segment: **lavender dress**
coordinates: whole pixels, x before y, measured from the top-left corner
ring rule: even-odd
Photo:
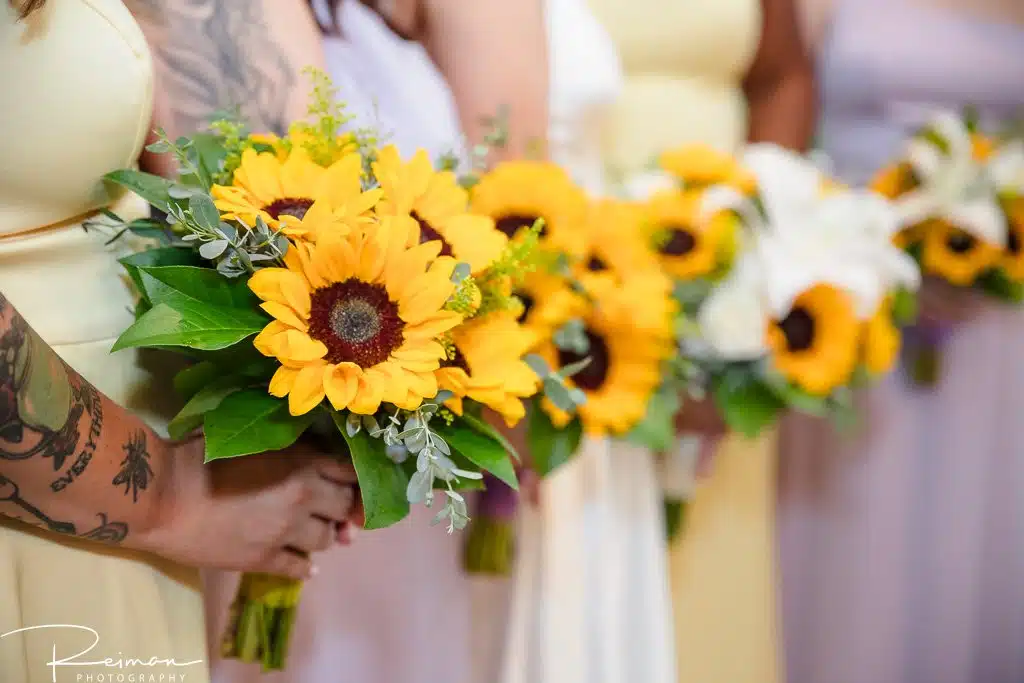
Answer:
[[[911,388],[899,372],[862,397],[862,422],[857,433],[840,438],[826,425],[795,417],[785,425],[781,452],[780,529],[787,666],[791,683],[1019,683],[1024,680],[1024,312],[991,305],[956,330],[946,349],[941,383],[929,392]],[[863,183],[899,149],[901,143],[931,108],[975,104],[990,121],[1004,120],[1024,106],[1024,26],[982,20],[925,4],[928,0],[838,0],[831,31],[818,62],[824,99],[821,144],[846,182]]]

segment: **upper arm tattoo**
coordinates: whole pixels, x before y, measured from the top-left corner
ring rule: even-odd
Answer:
[[[290,95],[296,84],[296,70],[286,57],[266,21],[262,0],[125,0],[128,6],[146,28],[157,64],[158,86],[166,97],[170,119],[165,126],[176,135],[192,133],[203,128],[218,111],[238,110],[254,131],[284,133],[288,125],[287,108]]]

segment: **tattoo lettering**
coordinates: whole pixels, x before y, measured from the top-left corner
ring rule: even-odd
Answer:
[[[287,107],[290,94],[296,83],[296,71],[282,51],[264,16],[263,0],[175,0],[127,0],[126,4],[138,17],[153,45],[160,89],[166,93],[171,117],[166,126],[175,134],[187,134],[203,129],[215,113],[237,109],[254,131],[284,134],[288,127]]]
[[[66,472],[51,483],[51,490],[56,493],[61,491],[80,477],[95,455],[97,444],[103,425],[102,401],[99,392],[86,382],[79,380],[75,392],[76,399],[89,417],[89,431],[76,459]]]
[[[149,462],[150,455],[147,448],[146,434],[140,430],[130,438],[129,443],[124,446],[126,455],[121,464],[121,469],[112,482],[114,486],[125,485],[125,495],[132,494],[133,502],[137,502],[139,491],[145,491],[154,473]]]

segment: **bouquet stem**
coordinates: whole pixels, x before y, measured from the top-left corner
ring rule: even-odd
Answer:
[[[223,657],[250,663],[260,662],[264,671],[284,670],[302,587],[301,581],[271,575],[246,573],[242,577],[241,582],[230,610],[229,623],[222,640],[221,653]]]
[[[470,523],[464,550],[464,568],[470,573],[500,575],[507,575],[511,572],[514,554],[516,532],[515,527],[516,512],[518,507],[518,493],[499,480],[489,475],[485,475],[486,490],[481,493],[479,509]]]
[[[664,506],[666,530],[666,539],[671,543],[677,538],[684,525],[688,504],[686,500],[669,498],[664,498]]]
[[[904,366],[912,381],[918,386],[929,388],[933,387],[938,383],[942,369],[942,352],[950,331],[949,327],[938,323],[928,322],[920,322],[906,330],[904,337]]]

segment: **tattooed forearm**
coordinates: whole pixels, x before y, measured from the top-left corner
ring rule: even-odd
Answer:
[[[297,81],[297,67],[289,62],[278,42],[282,38],[273,32],[265,15],[263,0],[125,0],[138,19],[149,39],[156,63],[157,86],[167,106],[162,124],[175,135],[191,133],[202,129],[217,112],[237,109],[254,130],[282,133],[287,129],[289,97]]]
[[[165,443],[140,421],[109,400],[65,363],[32,329],[8,301],[0,295],[0,516],[12,517],[55,533],[117,544],[127,539],[129,523],[152,520],[156,496],[143,496],[163,470],[167,452]]]

